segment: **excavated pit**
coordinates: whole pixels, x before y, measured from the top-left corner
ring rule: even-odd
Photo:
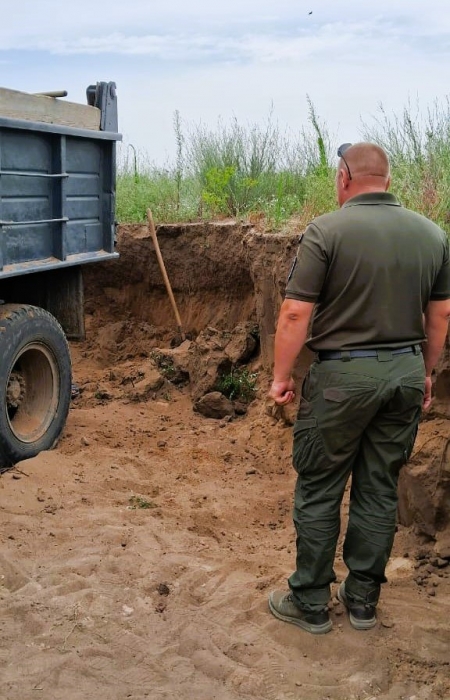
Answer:
[[[283,299],[286,277],[296,249],[297,235],[266,234],[255,231],[250,225],[239,225],[232,221],[204,224],[168,225],[158,227],[158,240],[182,321],[182,328],[188,338],[194,340],[206,329],[229,333],[241,325],[256,325],[259,338],[259,361],[256,365],[269,378],[273,360],[273,341],[277,316]],[[154,348],[179,342],[177,326],[147,226],[127,225],[119,228],[118,243],[121,260],[86,269],[85,277],[87,314],[97,329],[90,342],[90,353],[105,366],[118,360],[130,360],[140,355],[145,356]],[[450,524],[450,451],[448,437],[450,433],[450,347],[448,342],[437,371],[433,409],[423,421],[413,457],[401,475],[399,517],[401,524],[415,527],[419,535],[426,539],[441,538]],[[295,374],[300,382],[313,356],[306,349],[299,358]],[[212,352],[216,340],[214,336],[208,349]],[[202,394],[193,388],[194,399]],[[288,423],[294,417],[291,409]]]

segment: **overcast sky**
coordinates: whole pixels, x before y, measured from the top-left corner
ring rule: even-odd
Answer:
[[[352,141],[360,138],[361,118],[369,122],[381,101],[387,110],[400,113],[408,99],[419,100],[423,109],[450,93],[449,63],[450,51],[450,3],[446,0],[249,0],[107,0],[57,0],[18,0],[3,11],[0,27],[0,86],[31,92],[67,88],[71,100],[84,102],[86,85],[101,80],[117,82],[120,128],[126,140],[160,164],[174,156],[173,113],[178,109],[184,122],[215,125],[219,117],[224,121],[236,116],[241,123],[265,121],[273,104],[274,117],[282,125],[296,132],[307,122],[307,94],[337,140]]]

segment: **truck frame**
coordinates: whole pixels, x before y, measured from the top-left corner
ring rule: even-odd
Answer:
[[[118,129],[116,85],[112,83],[100,82],[87,88],[87,105],[72,104],[59,99],[52,93],[33,95],[0,89],[0,468],[8,467],[55,445],[65,425],[71,398],[72,374],[69,348],[66,338],[82,339],[84,335],[83,265],[115,258],[115,209],[116,143],[122,139]]]

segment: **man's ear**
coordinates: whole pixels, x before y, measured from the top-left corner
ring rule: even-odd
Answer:
[[[341,178],[343,189],[347,189],[350,183],[350,180],[347,171],[343,168],[339,170],[339,177]]]

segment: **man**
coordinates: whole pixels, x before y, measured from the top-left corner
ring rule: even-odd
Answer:
[[[327,608],[330,596],[330,584],[336,580],[333,564],[340,525],[340,507],[347,480],[352,476],[349,518],[343,554],[349,574],[338,590],[338,599],[346,606],[352,626],[361,631],[376,625],[376,607],[393,543],[396,521],[398,473],[411,454],[422,408],[428,409],[431,402],[431,374],[444,345],[450,316],[450,276],[449,243],[444,231],[427,219],[402,207],[394,196],[388,193],[390,178],[388,157],[382,148],[372,143],[341,146],[335,186],[340,210],[318,217],[309,225],[301,240],[280,313],[275,340],[274,378],[269,394],[281,406],[295,398],[295,386],[291,373],[297,356],[305,343],[309,324],[314,309],[309,347],[318,354],[303,384],[298,415],[294,426],[293,463],[298,475],[294,499],[294,520],[297,536],[296,570],[288,580],[290,592],[276,591],[269,596],[269,609],[278,618],[316,634],[327,633],[332,627]]]

